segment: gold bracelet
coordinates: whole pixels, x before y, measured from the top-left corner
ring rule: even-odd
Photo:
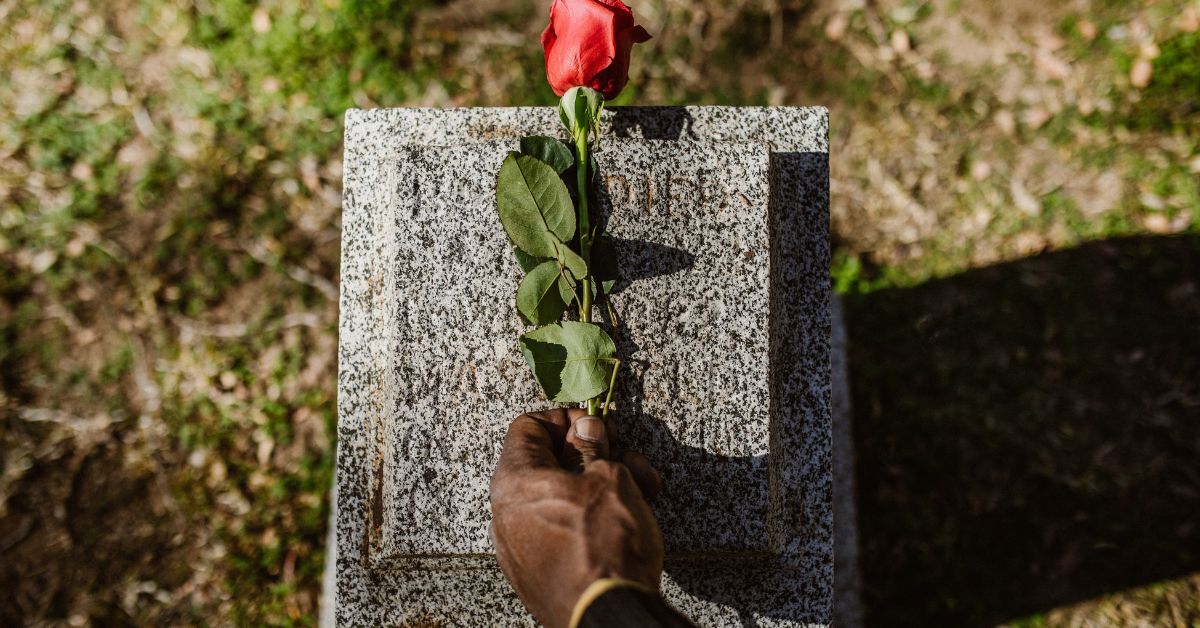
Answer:
[[[569,628],[577,628],[587,608],[605,593],[612,589],[620,587],[629,587],[645,592],[651,591],[645,585],[630,580],[617,578],[602,578],[589,585],[581,595],[574,608],[569,624]]]

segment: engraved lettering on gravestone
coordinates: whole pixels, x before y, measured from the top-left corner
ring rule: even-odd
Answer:
[[[673,209],[680,212],[680,208],[687,208],[696,203],[703,204],[703,200],[699,188],[699,182],[695,175],[672,174],[667,180],[669,192],[666,213],[669,215]]]
[[[606,174],[603,180],[613,204],[625,205],[644,213],[654,213],[665,216],[682,215],[699,208],[723,214],[729,213],[731,202],[712,203],[721,195],[720,185],[713,177],[713,171],[703,167],[693,172],[680,172],[657,168],[648,173],[638,173],[630,175]],[[734,195],[744,206],[750,207],[752,202],[743,194],[739,192]]]
[[[605,186],[611,200],[614,204],[621,203],[628,204],[632,202],[632,189],[627,178],[624,176],[610,173],[605,175]]]
[[[705,171],[682,174],[659,168],[647,173],[636,173],[628,175],[609,174],[605,176],[604,182],[613,203],[630,207],[636,212],[666,216],[692,206],[703,205],[708,201],[708,192],[701,183],[705,176]]]

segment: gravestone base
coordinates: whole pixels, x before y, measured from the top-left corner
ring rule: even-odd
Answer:
[[[833,623],[840,628],[859,628],[864,625],[861,590],[861,573],[859,565],[859,551],[855,480],[855,460],[853,438],[853,415],[851,403],[846,331],[841,300],[835,295],[832,299],[832,340],[831,351],[833,447],[835,575]]]
[[[833,397],[832,418],[834,437],[834,491],[835,578],[833,600],[833,624],[841,628],[859,628],[864,625],[861,591],[861,573],[858,563],[858,532],[855,493],[853,438],[853,416],[850,404],[849,367],[847,360],[846,333],[839,300],[835,295],[833,303],[831,359],[832,369],[831,389]],[[332,628],[337,625],[335,617],[336,512],[336,484],[331,490],[331,513],[328,529],[320,606],[319,627]]]
[[[691,108],[616,108],[605,112],[597,182],[599,218],[613,242],[620,272],[609,321],[623,364],[616,395],[622,444],[646,454],[663,475],[665,489],[654,505],[669,553],[662,587],[667,600],[701,625],[824,626],[832,616],[833,562],[827,115],[823,108]],[[490,109],[349,111],[346,122],[339,382],[335,592],[336,625],[534,625],[495,564],[488,533],[487,487],[505,429],[519,412],[548,407],[520,355],[515,338],[525,330],[511,303],[520,274],[495,213],[494,180],[502,159],[522,135],[564,135],[552,108]]]

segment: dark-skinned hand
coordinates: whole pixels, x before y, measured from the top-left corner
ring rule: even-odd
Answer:
[[[566,628],[578,600],[588,586],[604,577],[631,580],[653,590],[659,590],[664,556],[662,537],[647,500],[660,490],[661,480],[644,456],[631,452],[610,452],[611,425],[578,409],[560,409],[518,416],[510,425],[491,484],[492,532],[498,563],[519,597],[538,621],[550,628]]]

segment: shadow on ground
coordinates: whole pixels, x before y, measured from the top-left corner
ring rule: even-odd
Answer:
[[[869,625],[985,625],[1200,570],[1200,347],[1200,237],[1138,237],[1105,241],[974,271],[912,288],[880,291],[847,299],[865,605]]]

